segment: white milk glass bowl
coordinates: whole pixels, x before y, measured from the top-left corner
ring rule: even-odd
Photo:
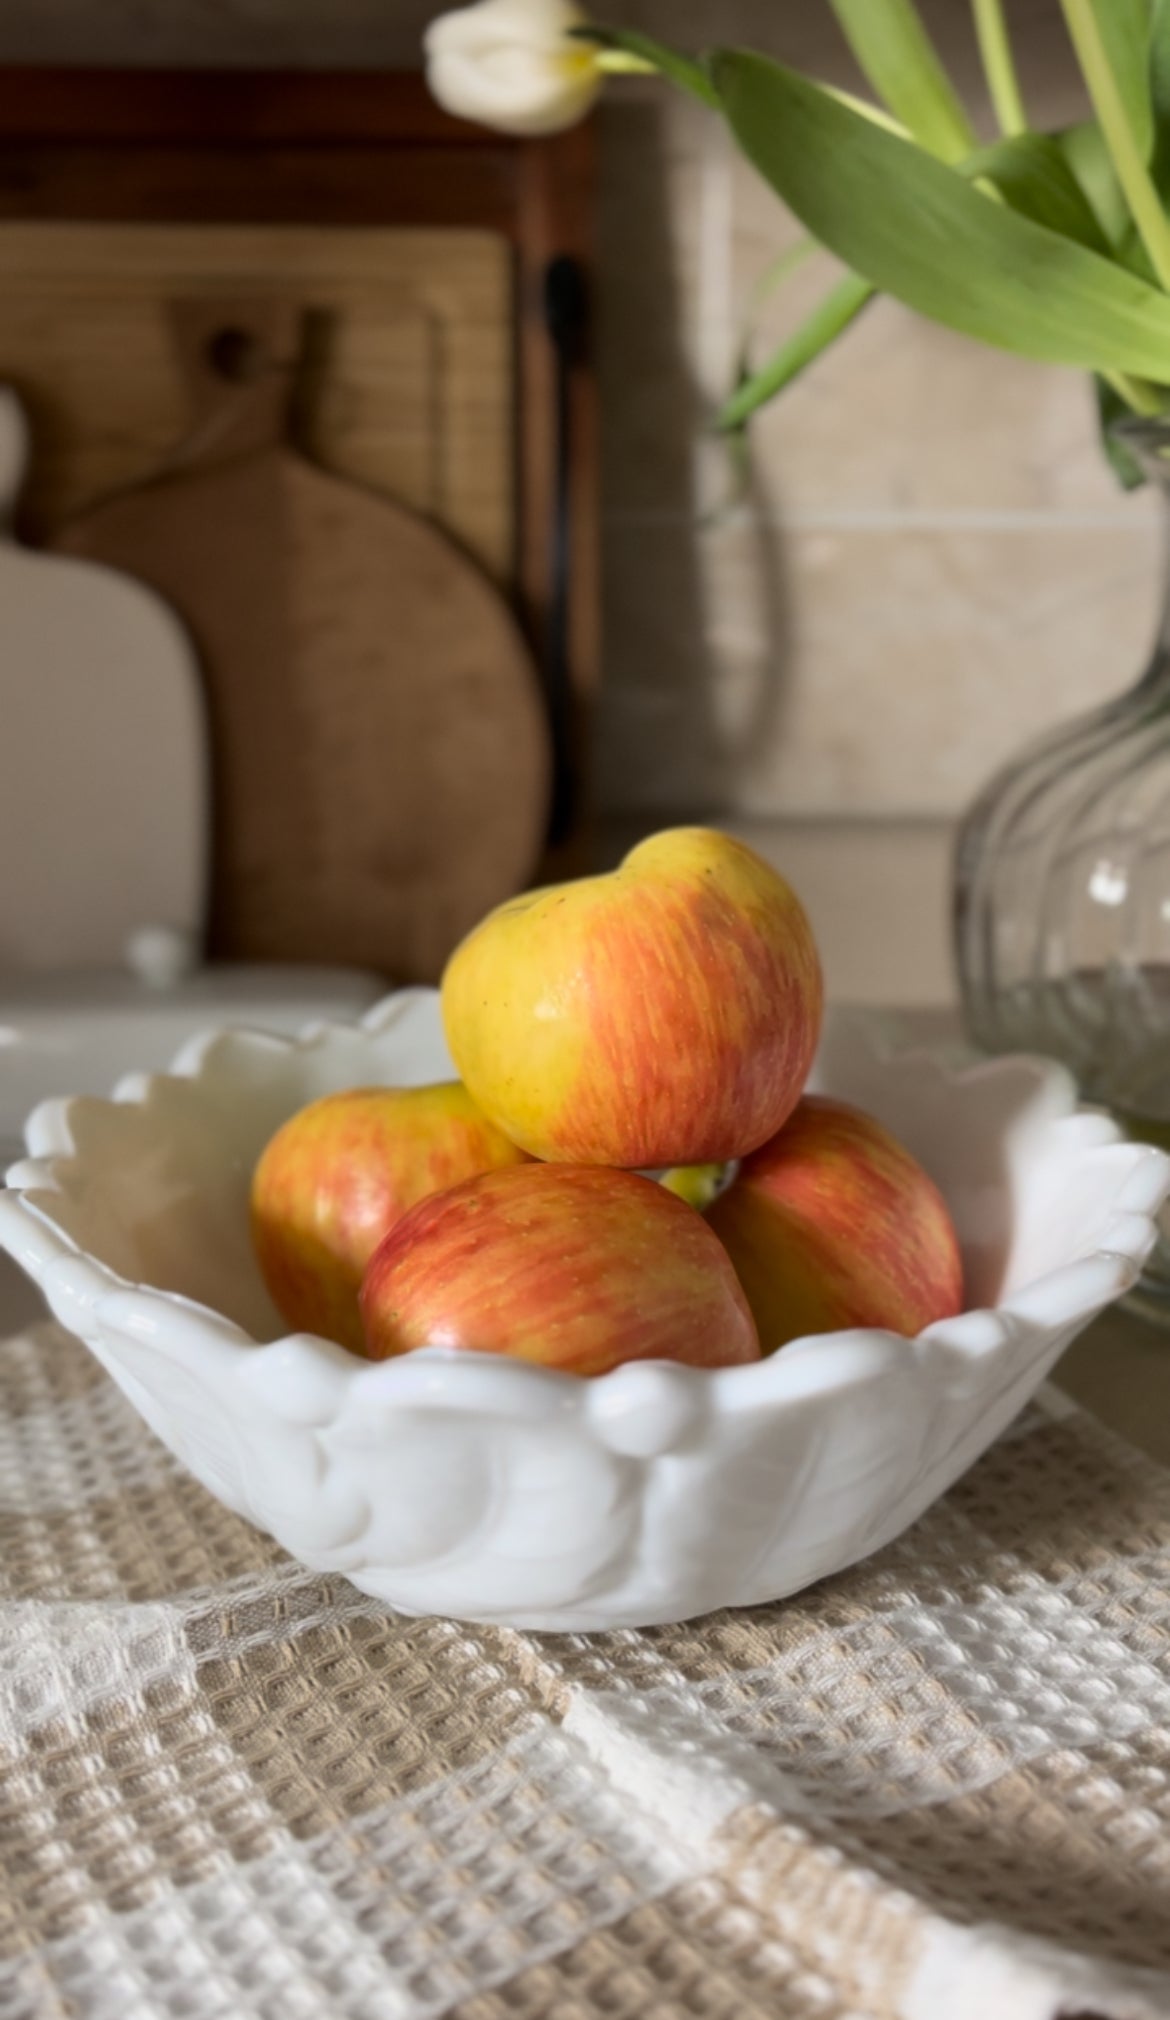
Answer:
[[[862,1017],[830,1016],[811,1085],[867,1109],[896,1133],[941,1185],[963,1244],[968,1310],[909,1339],[872,1329],[798,1340],[761,1363],[712,1371],[636,1362],[589,1381],[499,1356],[430,1349],[373,1365],[318,1337],[284,1334],[251,1254],[246,1200],[257,1154],[283,1119],[324,1092],[368,1083],[415,1084],[452,1076],[433,991],[390,996],[353,1026],[316,1026],[296,1040],[234,1029],[188,1044],[169,1075],[130,1076],[108,1101],[86,1096],[42,1104],[27,1123],[28,1156],[12,1168],[0,1200],[0,1242],[37,1283],[56,1319],[85,1342],[158,1436],[211,1493],[315,1570],[339,1572],[394,1608],[539,1629],[582,1630],[670,1621],[780,1597],[855,1562],[910,1525],[1004,1429],[1080,1329],[1136,1280],[1170,1181],[1161,1153],[1123,1140],[1107,1117],[1079,1109],[1064,1069],[1030,1057],[954,1066],[921,1052],[890,1052]]]

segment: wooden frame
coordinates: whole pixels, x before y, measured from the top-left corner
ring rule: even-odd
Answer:
[[[178,223],[276,223],[479,227],[500,233],[513,247],[518,328],[515,599],[518,613],[542,667],[548,666],[555,597],[553,549],[556,502],[555,358],[546,320],[544,286],[550,263],[565,254],[590,273],[593,145],[588,125],[546,141],[515,140],[454,120],[435,107],[420,77],[409,73],[119,71],[0,67],[0,219]],[[568,661],[578,712],[595,687],[598,661],[596,398],[586,356],[581,354],[569,379],[570,468]]]

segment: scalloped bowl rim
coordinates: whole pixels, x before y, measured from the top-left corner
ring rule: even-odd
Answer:
[[[705,1370],[667,1361],[629,1363],[587,1379],[506,1356],[432,1346],[376,1363],[363,1361],[324,1336],[298,1332],[261,1342],[209,1305],[151,1285],[133,1283],[79,1247],[27,1193],[58,1191],[55,1164],[76,1154],[69,1123],[75,1102],[147,1105],[154,1082],[203,1076],[220,1045],[248,1037],[278,1052],[311,1052],[354,1030],[379,1037],[435,993],[422,987],[394,991],[352,1022],[315,1021],[292,1037],[236,1025],[196,1035],[183,1043],[167,1074],[125,1074],[107,1097],[54,1096],[36,1105],[25,1125],[26,1139],[39,1139],[39,1149],[7,1168],[8,1198],[0,1194],[0,1248],[4,1247],[5,1210],[11,1205],[43,1229],[57,1250],[56,1262],[81,1257],[102,1281],[102,1296],[128,1292],[212,1321],[221,1340],[247,1347],[259,1382],[261,1366],[279,1363],[292,1341],[317,1349],[350,1377],[415,1401],[433,1364],[461,1364],[482,1387],[481,1407],[491,1408],[491,1391],[503,1378],[514,1393],[518,1379],[564,1404],[603,1397],[608,1387],[624,1387],[643,1367],[665,1367],[719,1391],[722,1403],[749,1409],[765,1397],[772,1403],[830,1394],[872,1371],[875,1352],[882,1361],[892,1340],[903,1354],[908,1337],[878,1328],[858,1328],[806,1336],[755,1362]],[[1153,1146],[1134,1144],[1134,1169],[1105,1246],[1043,1274],[1000,1305],[974,1307],[924,1328],[909,1342],[927,1344],[965,1332],[964,1351],[981,1355],[1001,1345],[1014,1320],[1049,1326],[1093,1315],[1133,1287],[1156,1236],[1155,1214],[1170,1194],[1170,1158]],[[935,1074],[965,1088],[1026,1066],[1048,1090],[1055,1120],[1092,1117],[1101,1149],[1127,1142],[1122,1130],[1103,1113],[1079,1103],[1075,1081],[1066,1066],[1036,1054],[1014,1053],[947,1066],[927,1044],[894,1044],[866,1031],[874,1054],[903,1069]]]

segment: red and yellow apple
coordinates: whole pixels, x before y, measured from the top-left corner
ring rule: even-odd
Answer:
[[[751,1307],[765,1354],[804,1335],[858,1327],[877,1327],[912,1336],[928,1324],[959,1312],[962,1301],[962,1266],[954,1228],[938,1188],[909,1152],[877,1121],[847,1105],[818,1096],[805,1096],[783,1129],[744,1161],[734,1182],[707,1208],[706,1221],[727,1248]]]
[[[698,1212],[649,1179],[613,1168],[531,1164],[487,1173],[419,1203],[384,1238],[370,1262],[360,1294],[367,1355],[377,1361],[431,1344],[508,1355],[582,1376],[597,1375],[633,1359],[669,1359],[709,1368],[758,1360],[757,1331],[727,1255]]]
[[[497,908],[454,950],[442,982],[442,1007],[447,1038],[459,1072],[481,1107],[509,1138],[544,1160],[635,1168],[719,1162],[751,1152],[780,1128],[800,1097],[818,1039],[822,1012],[822,976],[809,922],[790,887],[759,855],[729,836],[699,827],[659,833],[634,849],[616,872],[528,893]]]
[[[526,1162],[525,1156],[482,1113],[460,1082],[409,1088],[361,1088],[325,1096],[297,1112],[275,1133],[256,1166],[250,1191],[253,1244],[269,1293],[286,1322],[295,1329],[318,1333],[359,1351],[363,1345],[357,1298],[364,1270],[377,1244],[397,1220],[425,1196],[485,1171]]]

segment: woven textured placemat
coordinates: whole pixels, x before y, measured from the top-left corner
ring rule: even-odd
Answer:
[[[0,1940],[0,2020],[405,2020],[443,2014],[463,2020],[1047,2020],[1090,2012],[1130,2020],[1170,2014],[1170,1475],[1080,1414],[1034,1408],[905,1538],[859,1567],[784,1603],[673,1627],[598,1635],[539,1636],[394,1615],[337,1579],[307,1574],[185,1477],[81,1347],[46,1321],[0,1344],[0,1778],[5,1880]]]

